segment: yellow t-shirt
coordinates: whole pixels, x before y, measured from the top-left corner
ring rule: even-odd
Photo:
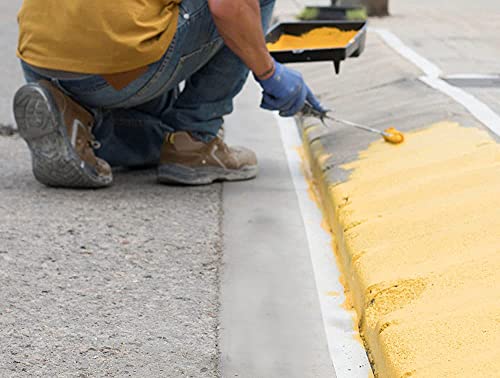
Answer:
[[[166,51],[175,34],[179,12],[178,5],[182,0],[25,0],[18,16],[20,34],[17,54],[19,58],[31,65],[42,68],[89,74],[110,74],[130,71],[158,61]]]

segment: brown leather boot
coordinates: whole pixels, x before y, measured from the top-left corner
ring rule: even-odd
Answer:
[[[78,188],[98,188],[112,185],[112,172],[108,163],[96,157],[93,149],[100,147],[91,132],[94,120],[90,113],[54,86],[49,81],[41,81],[35,84],[28,84],[20,88],[14,97],[14,112],[20,135],[27,143],[31,151],[33,171],[37,180],[48,186]]]
[[[194,139],[188,132],[177,132],[167,135],[163,143],[158,174],[158,182],[169,184],[202,185],[218,181],[235,181],[252,179],[256,177],[258,172],[257,158],[254,152],[242,147],[228,147],[221,138],[217,137],[208,144]]]

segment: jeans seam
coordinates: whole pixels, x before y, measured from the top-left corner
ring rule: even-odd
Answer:
[[[159,96],[164,92],[165,92],[167,87],[171,86],[173,79],[175,79],[176,74],[182,67],[184,61],[191,56],[197,54],[201,51],[205,49],[209,48],[216,44],[221,42],[221,38],[219,37],[204,45],[195,51],[180,57],[173,72],[171,76],[158,90],[154,92],[154,95],[151,95],[145,98],[140,101],[146,103],[154,99]],[[136,96],[132,96],[129,100],[135,97]]]

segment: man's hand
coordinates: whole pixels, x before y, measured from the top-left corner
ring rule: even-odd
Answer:
[[[306,102],[319,112],[324,112],[325,110],[304,81],[301,74],[295,70],[289,69],[275,61],[275,70],[271,77],[264,80],[257,79],[263,89],[263,97],[261,107],[268,110],[278,110],[283,117],[289,117],[294,115],[301,111]]]

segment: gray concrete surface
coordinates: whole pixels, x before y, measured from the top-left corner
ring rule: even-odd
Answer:
[[[407,45],[439,66],[443,71],[443,75],[464,74],[500,74],[500,34],[497,29],[500,22],[500,3],[496,0],[456,0],[452,1],[438,0],[392,0],[391,5],[392,17],[385,19],[371,19],[371,25],[390,29],[400,37]],[[468,92],[472,94],[485,103],[495,111],[500,112],[500,88],[497,83],[496,87],[487,87],[463,88]]]
[[[317,377],[336,377],[327,346],[304,226],[275,118],[270,112],[257,111],[261,93],[255,84],[249,83],[244,93],[239,97],[237,113],[227,120],[228,140],[237,144],[243,144],[253,148],[259,154],[261,169],[259,179],[245,184],[238,183],[224,184],[224,217],[223,226],[224,260],[221,293],[221,339],[222,369],[224,377],[245,377],[249,378],[286,377],[308,378]]]
[[[37,183],[32,177],[28,153],[22,141],[16,137],[0,137],[0,377],[74,377],[125,376],[148,377],[219,377],[217,341],[218,287],[217,276],[221,250],[220,226],[221,212],[221,185],[197,188],[157,186],[153,172],[133,172],[117,174],[115,186],[109,190],[93,191],[79,191],[48,189]]]
[[[472,94],[490,107],[494,111],[500,115],[500,85],[492,88],[466,88],[467,92]]]
[[[496,0],[391,0],[391,7],[392,17],[385,19],[372,19],[370,23],[374,26],[388,27],[400,37],[410,47],[440,66],[446,74],[469,73],[500,73],[500,34],[498,30],[500,15],[500,3]]]

